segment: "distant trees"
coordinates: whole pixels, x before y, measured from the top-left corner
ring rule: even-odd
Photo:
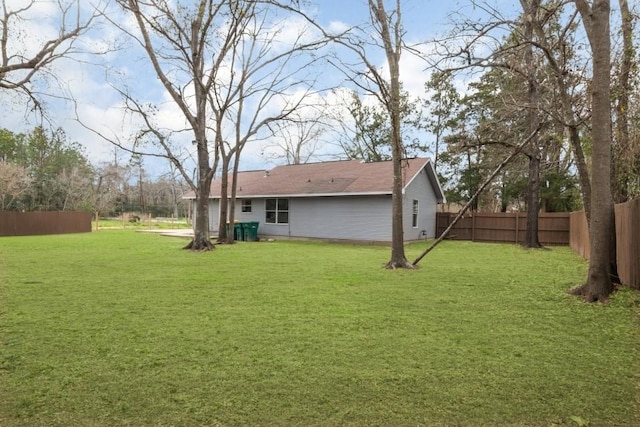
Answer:
[[[586,92],[589,82],[586,73],[589,56],[579,56],[580,49],[576,40],[577,12],[567,3],[550,1],[522,0],[522,14],[516,19],[503,16],[499,11],[481,3],[479,10],[487,12],[484,19],[461,18],[456,24],[456,35],[441,47],[446,58],[456,57],[459,61],[455,64],[447,63],[448,72],[442,74],[455,76],[471,68],[481,72],[457,103],[458,115],[446,122],[445,148],[439,159],[439,171],[445,178],[450,177],[448,199],[452,201],[464,194],[464,190],[486,174],[514,141],[530,133],[535,122],[540,129],[539,135],[522,152],[528,159],[528,169],[518,157],[500,173],[477,203],[485,209],[525,209],[532,215],[539,210],[563,210],[578,209],[582,203],[589,215],[591,185],[586,157],[590,149],[589,116],[590,103]],[[432,110],[437,122],[443,113],[449,114],[455,108],[449,107],[444,111]],[[431,93],[437,95],[441,92],[431,84]]]
[[[619,33],[621,40],[619,48],[613,52],[612,73],[613,126],[612,175],[612,194],[616,203],[620,203],[640,196],[640,72],[638,50],[638,34],[637,30],[638,12],[631,9],[627,0],[618,0],[621,21]]]
[[[378,102],[370,102],[371,96],[364,97],[352,91],[350,99],[346,100],[346,110],[348,114],[338,120],[345,132],[344,137],[337,139],[343,155],[350,159],[359,159],[370,162],[392,160],[392,138],[393,132],[389,113],[387,107]],[[402,129],[402,152],[405,157],[413,157],[426,151],[425,142],[412,138],[416,130],[422,128],[422,112],[419,99],[411,97],[403,90],[400,95],[400,125]]]
[[[185,216],[188,212],[181,197],[188,190],[183,181],[170,174],[151,179],[139,180],[141,175],[146,176],[141,163],[135,171],[131,164],[104,163],[95,167],[90,163],[80,145],[69,141],[65,133],[60,129],[50,132],[41,127],[37,127],[25,135],[0,128],[0,210],[48,211],[53,210],[88,210],[97,215],[117,215],[124,212],[133,212],[170,217]]]
[[[0,184],[2,203],[2,208],[6,210],[66,210],[83,208],[86,201],[87,190],[92,178],[92,168],[79,144],[68,141],[64,132],[60,129],[50,132],[41,127],[37,127],[29,134],[16,134],[4,129],[0,130],[0,156],[1,162]]]
[[[21,196],[30,190],[31,181],[26,170],[23,166],[0,159],[0,210],[10,210],[18,207]]]

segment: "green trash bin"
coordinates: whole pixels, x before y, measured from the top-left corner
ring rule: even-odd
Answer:
[[[243,228],[242,223],[234,223],[234,240],[239,241],[243,240],[244,238]]]
[[[243,240],[243,230],[242,223],[235,222],[234,225],[233,229],[234,235],[234,240],[238,241],[239,240]],[[228,236],[230,232],[230,225],[228,222],[226,225],[226,230]]]
[[[258,228],[259,222],[246,222],[242,225],[244,237],[243,241],[257,241],[258,239]]]

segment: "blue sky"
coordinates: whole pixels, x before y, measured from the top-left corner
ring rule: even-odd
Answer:
[[[79,114],[88,125],[103,132],[109,132],[125,140],[134,131],[121,107],[122,99],[107,84],[104,69],[82,62],[64,60],[57,63],[55,69],[64,85],[63,91],[69,91],[77,101]],[[171,104],[157,80],[146,59],[139,50],[128,50],[106,55],[83,57],[87,62],[99,62],[116,67],[128,75],[127,84],[139,93],[140,99],[155,103],[159,106],[158,117],[165,122],[173,122],[180,127],[179,112]],[[447,15],[461,9],[470,15],[475,13],[469,1],[454,0],[450,1],[402,0],[403,21],[406,32],[405,40],[410,43],[426,41],[444,33],[448,27]],[[65,128],[70,139],[85,145],[89,159],[95,164],[114,160],[114,147],[77,124],[73,104],[51,99],[49,113],[54,124]],[[315,13],[320,23],[325,26],[343,24],[347,26],[358,25],[368,20],[367,0],[317,0]],[[18,131],[28,130],[38,123],[34,116],[25,113],[23,100],[15,98],[15,94],[1,93],[0,99],[7,108],[0,118],[0,127]],[[57,20],[51,1],[39,1],[34,18],[23,24],[34,45],[54,31]],[[428,76],[423,61],[408,54],[402,54],[401,74],[405,89],[422,96],[422,87]],[[252,169],[273,166],[262,154],[264,147],[257,143],[247,147],[243,157],[242,169]],[[119,37],[118,31],[106,23],[86,36],[82,43],[92,48]],[[168,168],[167,163],[148,160],[144,163],[151,174],[158,175]],[[494,0],[501,11],[516,8],[516,0]],[[384,67],[384,54],[380,52],[374,60],[379,66]],[[188,151],[191,138],[187,134],[181,142]],[[336,77],[339,73],[328,68],[325,77]],[[119,152],[120,161],[126,161],[129,156],[123,152]],[[112,72],[108,80],[117,81],[116,75]],[[27,0],[12,0],[9,4],[17,4]],[[387,2],[392,7],[395,1]]]

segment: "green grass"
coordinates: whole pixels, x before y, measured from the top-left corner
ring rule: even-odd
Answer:
[[[121,230],[105,230],[98,233],[0,239],[0,426],[215,426],[265,425],[442,426],[574,426],[583,420],[593,426],[638,426],[638,391],[640,364],[639,295],[623,289],[606,305],[585,305],[564,292],[586,277],[586,264],[566,247],[531,252],[511,245],[446,242],[426,257],[418,271],[389,271],[382,268],[389,255],[388,248],[301,242],[247,243],[219,247],[214,252],[196,254],[181,250],[185,240]],[[409,258],[418,254],[425,245],[407,247]]]
[[[155,220],[149,220],[144,218],[137,222],[124,221],[117,219],[101,219],[97,224],[97,228],[100,229],[104,228],[109,229],[119,228],[128,229],[147,229],[151,228],[156,229],[174,229],[191,228],[191,226],[185,219],[173,220],[165,220],[161,221]],[[96,230],[96,221],[92,220],[92,230]]]

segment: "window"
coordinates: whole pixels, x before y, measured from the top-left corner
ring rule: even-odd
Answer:
[[[275,224],[288,224],[288,199],[266,199],[266,209],[265,207],[266,215],[265,222]]]
[[[413,201],[412,212],[412,227],[417,229],[418,225],[419,203],[419,201],[414,199]]]
[[[250,199],[242,199],[241,204],[241,211],[244,213],[251,213],[252,211],[252,200]]]

